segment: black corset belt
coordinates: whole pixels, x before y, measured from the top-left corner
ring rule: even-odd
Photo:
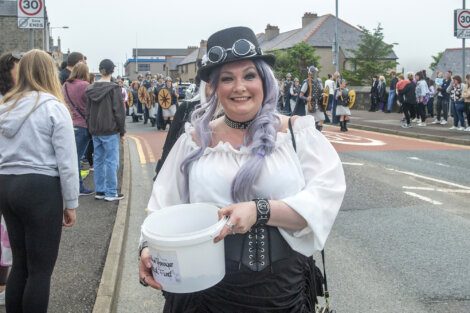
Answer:
[[[293,254],[293,250],[282,236],[277,227],[267,226],[254,226],[250,231],[245,234],[228,235],[225,239],[225,259],[237,262],[242,265],[253,271],[261,271],[275,262],[284,259],[288,258]]]

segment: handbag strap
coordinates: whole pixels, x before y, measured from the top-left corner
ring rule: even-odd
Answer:
[[[80,116],[85,120],[86,120],[86,117],[85,116],[78,108],[73,102],[70,97],[68,91],[67,86],[68,85],[64,84],[64,88],[68,99],[71,104],[77,113],[79,113]]]
[[[322,257],[323,269],[324,282],[325,292],[324,290],[325,298],[325,299],[328,304],[329,295],[327,283],[327,278],[325,262],[325,255],[324,248],[321,252]],[[288,125],[291,135],[292,143],[294,150],[295,152],[297,147],[295,138],[292,125],[291,118],[293,117],[290,117],[288,121]]]

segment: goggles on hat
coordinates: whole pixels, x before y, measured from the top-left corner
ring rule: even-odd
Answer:
[[[209,62],[216,64],[222,62],[226,59],[228,50],[236,57],[244,57],[256,55],[258,54],[261,55],[261,51],[257,49],[254,44],[249,41],[245,39],[240,39],[235,41],[232,47],[227,49],[220,46],[215,46],[211,47],[207,53],[207,57]]]

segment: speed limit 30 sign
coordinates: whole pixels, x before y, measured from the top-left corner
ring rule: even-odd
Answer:
[[[18,28],[44,28],[44,0],[18,0]]]
[[[470,38],[470,10],[464,9],[457,9],[459,10],[454,10],[454,36],[458,38]]]

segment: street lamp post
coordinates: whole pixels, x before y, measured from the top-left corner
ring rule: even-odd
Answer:
[[[53,39],[52,33],[52,29],[69,29],[69,26],[59,26],[57,27],[49,27],[49,37],[52,37]]]

